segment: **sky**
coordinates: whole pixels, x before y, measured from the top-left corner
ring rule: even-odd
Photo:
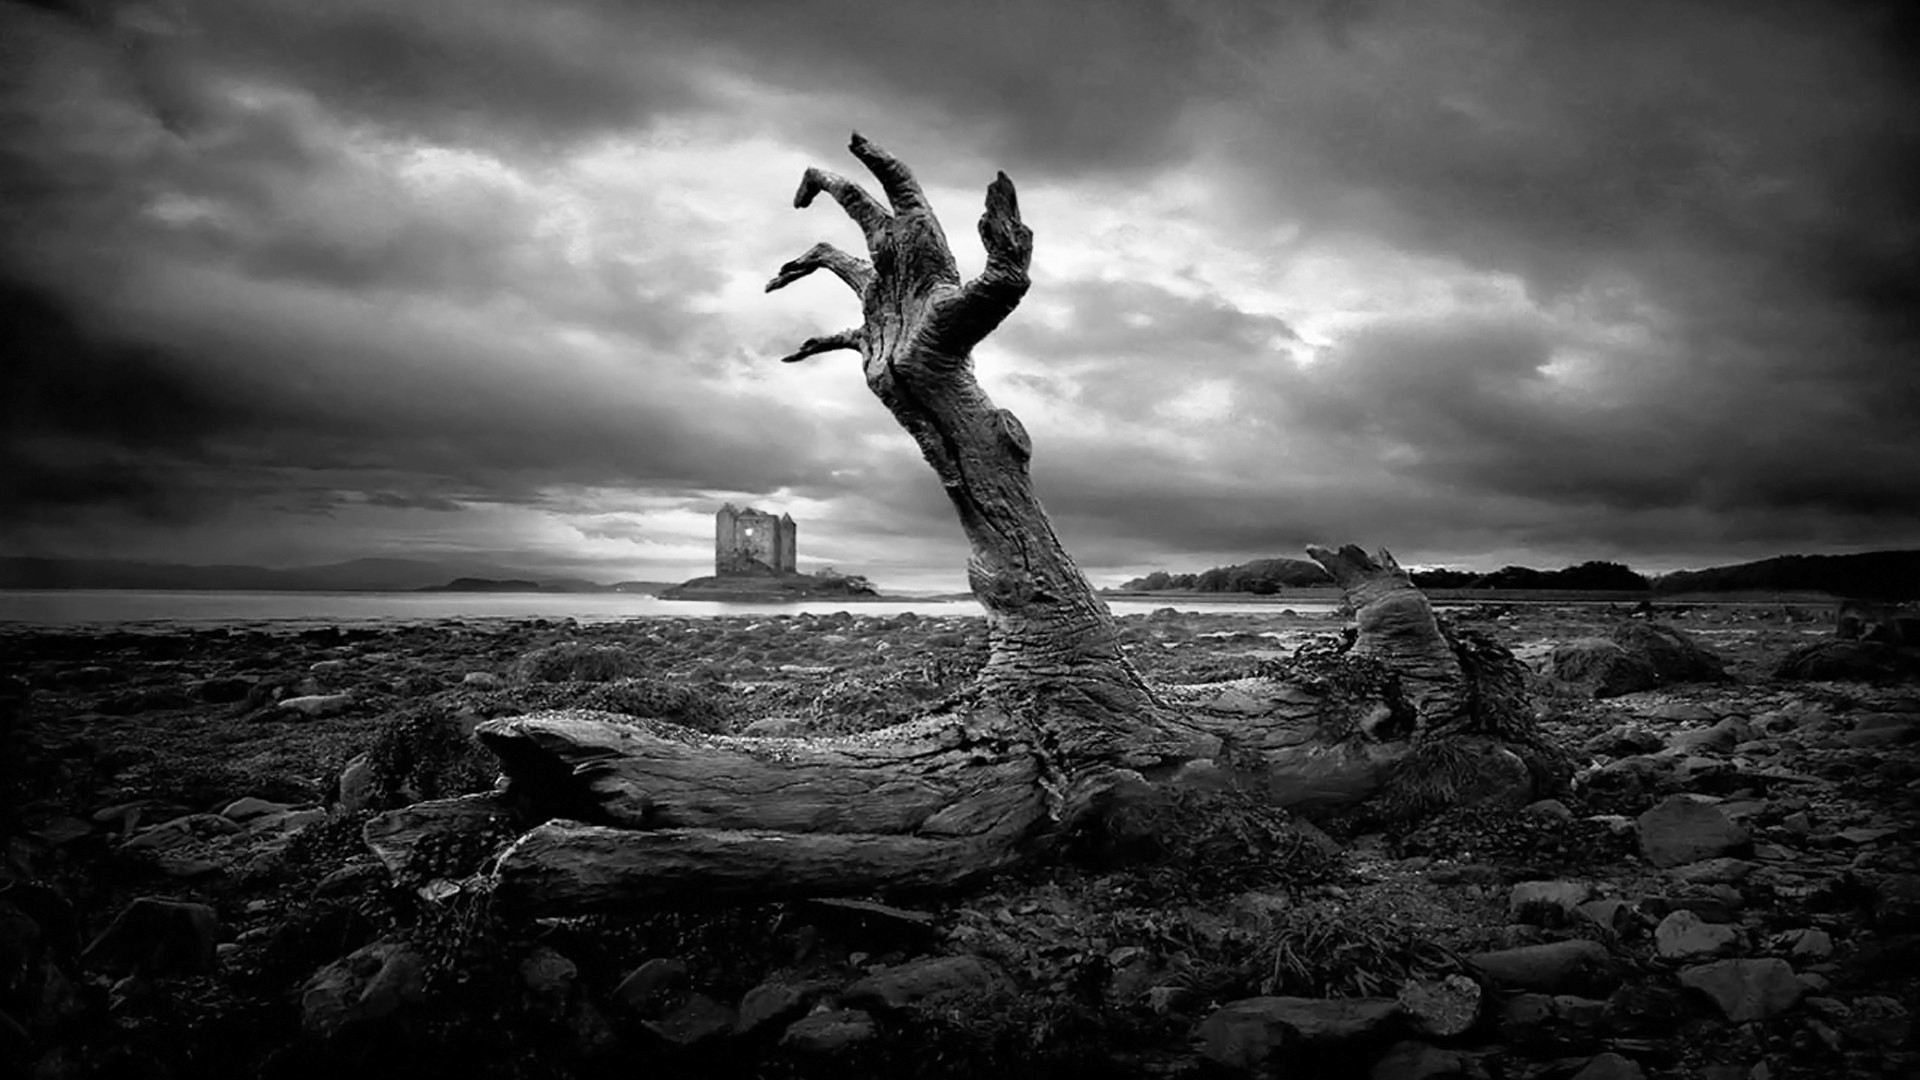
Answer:
[[[808,164],[858,175],[845,143],[856,129],[916,168],[968,276],[984,263],[972,226],[996,170],[1011,176],[1036,242],[1030,294],[974,356],[981,385],[1031,433],[1034,482],[1059,534],[1096,585],[1354,541],[1414,564],[1482,568],[1614,559],[1650,572],[1770,556],[1920,545],[1920,99],[1908,64],[1920,19],[1902,2],[1439,0],[1022,0],[841,2],[522,0],[0,0],[0,554],[295,566],[367,556],[468,557],[586,578],[678,580],[711,570],[714,511],[725,501],[793,514],[803,571],[831,565],[894,588],[962,587],[966,544],[936,479],[843,352],[779,364],[801,340],[858,322],[857,301],[827,274],[765,294],[773,270],[820,239],[858,250],[859,231],[828,201],[795,211],[792,192]]]

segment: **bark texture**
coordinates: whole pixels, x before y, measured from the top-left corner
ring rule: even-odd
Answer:
[[[834,172],[807,169],[795,198],[797,208],[829,194],[864,233],[867,259],[819,243],[778,270],[769,291],[826,269],[856,292],[864,315],[859,326],[804,341],[787,362],[845,349],[859,353],[866,383],[916,443],[950,499],[971,548],[968,580],[989,621],[989,659],[965,707],[859,737],[811,740],[708,736],[664,723],[572,710],[490,721],[476,731],[510,778],[506,796],[536,825],[499,857],[496,897],[517,910],[554,913],[613,909],[636,902],[811,896],[950,886],[1049,851],[1066,834],[1181,785],[1239,785],[1291,806],[1348,805],[1373,797],[1432,734],[1504,732],[1516,719],[1482,717],[1481,663],[1447,636],[1424,597],[1385,552],[1311,550],[1347,593],[1359,626],[1349,655],[1325,658],[1332,669],[1156,693],[1125,656],[1113,618],[1057,538],[1030,481],[1031,441],[1017,417],[992,403],[975,378],[971,350],[1013,311],[1027,291],[1033,234],[1021,220],[1013,183],[1002,173],[989,185],[978,230],[988,258],[980,276],[963,282],[926,195],[906,165],[856,133],[849,148],[878,181],[886,202]],[[467,808],[369,824],[386,859],[434,817],[465,820]]]

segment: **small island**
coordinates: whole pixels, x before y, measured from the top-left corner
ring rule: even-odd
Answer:
[[[810,575],[797,572],[797,525],[788,513],[776,516],[752,507],[741,509],[727,503],[716,514],[715,573],[658,592],[660,599],[735,602],[783,602],[825,598],[854,600],[883,598],[867,579],[826,568]]]

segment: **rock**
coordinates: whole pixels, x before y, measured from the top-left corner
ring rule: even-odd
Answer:
[[[1902,874],[1881,878],[1876,884],[1872,908],[1875,928],[1884,933],[1896,933],[1920,931],[1920,875]]]
[[[1591,1046],[1603,1024],[1607,1005],[1605,1001],[1571,995],[1551,995],[1539,993],[1520,993],[1510,998],[1501,1006],[1498,1029],[1501,1037],[1536,1050],[1555,1049],[1563,1050]]]
[[[1592,895],[1592,888],[1588,883],[1576,881],[1532,881],[1515,884],[1509,894],[1508,915],[1510,921],[1546,927],[1567,926],[1577,916],[1579,905],[1588,901]]]
[[[1368,1075],[1370,1080],[1461,1080],[1470,1075],[1470,1059],[1461,1052],[1414,1041],[1403,1041],[1394,1045],[1374,1063]]]
[[[1439,979],[1415,979],[1403,985],[1396,996],[1409,1026],[1415,1033],[1440,1038],[1450,1038],[1468,1031],[1478,1019],[1482,1001],[1482,992],[1479,983],[1464,975],[1452,974]]]
[[[659,1019],[644,1022],[645,1027],[667,1042],[683,1048],[693,1046],[719,1038],[732,1032],[738,1019],[730,1007],[706,995],[696,993],[689,996],[686,1001]]]
[[[536,1014],[550,1018],[556,1018],[564,1014],[578,976],[578,967],[558,951],[544,945],[536,945],[522,961],[519,972],[530,1006]]]
[[[1727,959],[1688,968],[1680,973],[1679,980],[1683,986],[1707,997],[1727,1020],[1737,1023],[1768,1019],[1792,1008],[1802,995],[1802,988],[1787,961],[1774,958],[1759,959]]]
[[[749,990],[742,998],[737,1011],[736,1033],[751,1034],[765,1027],[790,1022],[799,1017],[824,993],[831,988],[831,984],[820,981],[795,982],[782,979],[770,979]]]
[[[370,755],[363,753],[350,760],[341,773],[338,786],[338,802],[341,809],[349,814],[373,809],[378,796]]]
[[[1257,997],[1233,1002],[1221,1007],[1199,1025],[1196,1034],[1202,1056],[1219,1065],[1248,1071],[1262,1066],[1276,1052],[1301,1046],[1336,1044],[1372,1035],[1399,1013],[1400,1005],[1391,999],[1375,998],[1319,999],[1291,997]]]
[[[83,967],[120,973],[137,973],[151,977],[202,975],[214,972],[221,925],[215,912],[208,905],[142,896],[132,901],[87,948],[80,959]]]
[[[1468,957],[1468,963],[1489,980],[1502,987],[1553,993],[1586,989],[1599,990],[1610,988],[1617,978],[1612,958],[1603,945],[1589,940],[1570,940],[1481,953]]]
[[[892,1010],[916,1008],[932,1000],[959,994],[996,994],[1008,989],[1010,984],[1005,975],[990,962],[969,954],[928,958],[896,965],[857,981],[843,992],[842,996],[849,1005],[870,1005]]]
[[[1907,1042],[1912,1030],[1912,1017],[1901,1001],[1890,996],[1863,996],[1853,1000],[1850,1007],[1851,1016],[1845,1025],[1846,1034],[1856,1041],[1884,1048],[1896,1048]]]
[[[627,975],[613,991],[613,997],[641,1016],[656,1016],[688,983],[688,967],[684,960],[676,958],[653,958],[644,962]]]
[[[406,1007],[426,1001],[424,958],[406,943],[382,941],[364,947],[320,969],[303,987],[301,999],[303,1028],[321,1038],[331,1038],[368,1023],[391,1017]]]
[[[1643,657],[1636,657],[1618,643],[1603,638],[1587,637],[1564,643],[1555,647],[1550,655],[1548,669],[1551,677],[1562,682],[1585,687],[1595,698],[1609,698],[1652,688],[1659,684],[1659,678],[1651,663]]]
[[[1694,702],[1670,701],[1655,706],[1645,714],[1651,718],[1676,723],[1712,723],[1720,719],[1719,714],[1710,708]]]
[[[339,714],[349,708],[353,702],[353,695],[349,693],[311,694],[287,698],[277,703],[276,710],[282,714],[298,714],[307,718],[320,718]]]
[[[506,686],[506,680],[499,675],[491,672],[481,671],[472,671],[464,674],[461,681],[463,686],[478,690],[496,690]]]
[[[1666,868],[1733,853],[1749,843],[1750,837],[1747,829],[1730,821],[1716,806],[1689,795],[1673,795],[1640,815],[1636,822],[1642,852],[1654,865]]]
[[[828,1054],[871,1039],[877,1033],[872,1015],[857,1009],[841,1009],[817,1013],[795,1021],[786,1028],[780,1040],[780,1046],[802,1053]]]
[[[383,866],[377,862],[367,861],[342,866],[323,877],[314,887],[314,895],[323,897],[348,895],[370,885],[385,882],[388,876]]]
[[[1612,898],[1591,901],[1581,904],[1578,909],[1581,915],[1596,924],[1622,936],[1636,930],[1639,926],[1632,902],[1623,899]]]
[[[290,805],[247,796],[233,801],[220,811],[220,816],[242,823],[255,818],[270,814],[287,812],[294,808]]]
[[[1159,1016],[1164,1016],[1186,1007],[1193,999],[1193,993],[1190,988],[1177,985],[1158,985],[1148,988],[1146,998],[1149,1009]]]
[[[1655,928],[1654,937],[1658,954],[1666,959],[1685,960],[1727,955],[1737,950],[1739,942],[1739,932],[1731,926],[1705,922],[1691,910],[1681,909],[1669,913]]]
[[[1645,1074],[1637,1063],[1617,1053],[1605,1052],[1594,1057],[1573,1076],[1573,1080],[1644,1080]]]
[[[1788,951],[1793,960],[1816,962],[1825,960],[1832,955],[1833,947],[1831,936],[1827,931],[1815,927],[1799,931],[1793,935]]]

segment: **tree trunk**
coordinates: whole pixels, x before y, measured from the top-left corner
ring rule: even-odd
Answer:
[[[812,740],[706,736],[664,723],[576,711],[489,721],[476,734],[501,759],[511,798],[542,822],[501,855],[496,897],[518,910],[563,913],[685,898],[801,896],[952,886],[1050,850],[1062,837],[1116,809],[1183,785],[1240,784],[1286,805],[1349,805],[1375,795],[1392,770],[1433,733],[1524,733],[1522,719],[1478,716],[1477,669],[1444,634],[1425,598],[1385,553],[1375,561],[1356,548],[1311,551],[1344,589],[1358,617],[1358,638],[1344,663],[1388,673],[1370,694],[1342,699],[1281,678],[1180,691],[1177,704],[1152,690],[1124,654],[1113,618],[1059,541],[1030,483],[1031,442],[1018,419],[992,403],[973,375],[971,351],[1026,294],[1032,242],[1005,174],[989,185],[979,231],[989,257],[982,275],[962,284],[939,223],[907,166],[856,134],[849,147],[881,183],[887,207],[846,178],[809,168],[794,202],[802,208],[825,191],[863,228],[871,262],[821,243],[781,268],[769,291],[825,268],[861,296],[861,326],[804,342],[787,362],[841,349],[859,351],[868,385],[918,445],[945,488],[971,546],[968,580],[989,621],[989,658],[966,707],[858,737]]]

